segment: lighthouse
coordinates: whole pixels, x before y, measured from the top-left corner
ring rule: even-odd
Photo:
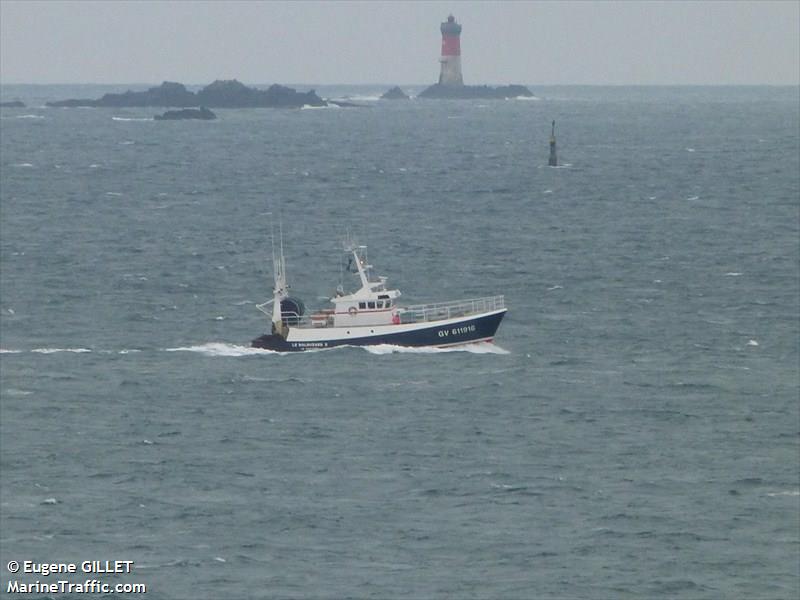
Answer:
[[[439,85],[459,86],[463,86],[463,81],[461,69],[460,50],[460,35],[462,28],[460,24],[456,22],[453,15],[449,15],[446,21],[442,23],[440,28],[442,35],[442,46],[440,62],[441,66],[439,81]]]

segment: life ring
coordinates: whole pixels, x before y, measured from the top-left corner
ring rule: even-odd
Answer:
[[[351,306],[348,310],[349,315],[352,317],[356,316],[356,315],[358,311],[356,307],[355,306]]]

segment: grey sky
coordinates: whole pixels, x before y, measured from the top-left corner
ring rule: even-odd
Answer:
[[[155,83],[165,80],[204,84],[219,78],[236,78],[247,83],[432,83],[438,78],[439,24],[451,11],[463,26],[461,40],[464,83],[583,84],[800,84],[800,4],[797,0],[742,2],[576,2],[199,2],[181,1],[97,2],[1,0],[0,5],[0,80],[4,83]]]

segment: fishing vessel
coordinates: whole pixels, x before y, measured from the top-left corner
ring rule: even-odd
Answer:
[[[252,346],[282,352],[314,350],[346,345],[359,346],[387,344],[410,347],[444,347],[483,342],[492,342],[506,311],[504,296],[500,295],[431,304],[404,306],[398,302],[402,292],[387,287],[387,277],[373,275],[373,268],[367,261],[367,247],[349,240],[344,243],[345,255],[348,259],[345,270],[357,276],[361,287],[346,294],[341,283],[337,289],[336,295],[330,299],[331,306],[306,315],[304,302],[289,294],[282,240],[277,255],[273,244],[273,263],[274,285],[272,300],[256,306],[271,320],[271,332],[252,340]]]

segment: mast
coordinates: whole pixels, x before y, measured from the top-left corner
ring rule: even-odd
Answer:
[[[272,315],[273,331],[280,334],[284,334],[285,327],[282,320],[281,307],[281,301],[288,296],[288,287],[286,283],[285,266],[285,260],[283,248],[282,223],[279,220],[280,243],[279,246],[279,255],[276,256],[274,240],[274,233],[272,224],[271,226],[271,239],[274,281],[273,296],[273,310]]]
[[[367,272],[369,265],[365,265],[358,253],[358,249],[365,249],[365,246],[359,246],[351,248],[351,249],[362,285],[364,288],[368,287],[369,283]]]
[[[373,291],[381,289],[387,279],[384,277],[371,278],[371,274],[372,265],[368,264],[366,253],[367,246],[357,245],[352,239],[348,237],[344,244],[345,251],[352,255],[351,261],[354,261],[360,280],[362,290]]]
[[[550,146],[550,152],[548,164],[550,166],[557,166],[558,164],[556,150],[555,125],[555,120],[553,120],[551,134],[549,142]]]

